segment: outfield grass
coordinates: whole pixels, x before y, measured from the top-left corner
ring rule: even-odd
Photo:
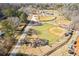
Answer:
[[[49,32],[49,29],[56,26],[52,25],[53,24],[45,24],[41,26],[37,26],[31,27],[34,29],[38,31],[39,32],[38,36],[41,38],[49,40],[49,42],[50,44],[56,42],[58,39],[59,41],[60,36],[56,35],[53,33],[53,34]]]
[[[54,19],[56,17],[52,16],[38,16],[39,20],[42,21],[49,21]]]

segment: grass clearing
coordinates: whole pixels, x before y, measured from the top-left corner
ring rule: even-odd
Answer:
[[[55,42],[59,40],[60,38],[60,36],[55,34],[56,33],[51,33],[50,34],[49,29],[57,26],[50,24],[46,23],[41,26],[33,26],[32,28],[38,31],[40,33],[38,35],[40,38],[49,40],[49,42],[50,44]]]

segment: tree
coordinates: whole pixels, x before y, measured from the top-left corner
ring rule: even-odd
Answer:
[[[12,8],[6,8],[2,10],[2,13],[6,16],[8,17],[15,16],[16,12],[16,10]]]
[[[16,14],[17,17],[21,17],[19,16],[24,12],[20,11],[17,11]]]
[[[24,13],[22,13],[19,17],[21,22],[26,22],[27,20],[27,15]]]
[[[6,20],[5,20],[1,22],[2,28],[2,32],[3,30],[5,32],[5,36],[10,38],[14,38],[15,28],[12,24],[12,23]]]
[[[25,13],[21,11],[17,11],[16,14],[17,18],[18,16],[20,20],[20,22],[27,22],[27,17],[29,16]]]

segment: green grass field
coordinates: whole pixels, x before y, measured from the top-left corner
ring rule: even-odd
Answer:
[[[54,25],[50,24],[46,24],[48,23],[44,24],[41,26],[33,26],[32,28],[38,31],[39,32],[38,36],[41,38],[49,40],[49,42],[50,44],[55,42],[59,40],[60,37],[56,35],[49,32],[48,30],[53,27],[56,27]]]

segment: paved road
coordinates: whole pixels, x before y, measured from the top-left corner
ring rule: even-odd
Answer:
[[[17,43],[14,47],[15,48],[11,51],[10,56],[15,56],[16,54],[17,52],[18,54],[18,49],[22,46],[20,44],[23,39],[24,39],[27,34],[28,30],[32,27],[32,23],[30,22],[25,28],[22,35],[21,34],[20,38]],[[32,21],[36,19],[34,15],[33,14],[31,21],[32,19]]]

